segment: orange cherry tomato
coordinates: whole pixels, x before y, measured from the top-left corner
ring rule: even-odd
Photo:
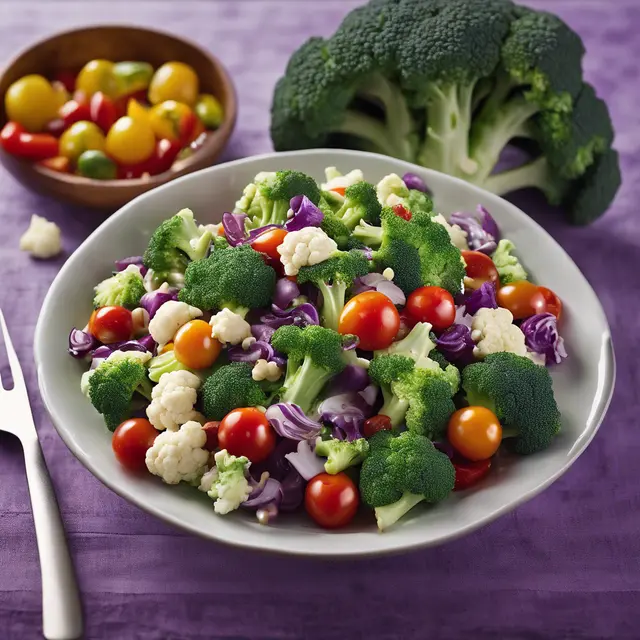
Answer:
[[[91,316],[88,325],[89,332],[102,343],[109,344],[124,341],[131,339],[133,332],[133,321],[131,311],[120,306],[106,306],[95,310]]]
[[[547,309],[545,298],[544,294],[540,291],[539,287],[527,281],[517,281],[502,287],[498,290],[496,298],[499,306],[508,309],[512,314],[515,319],[524,319],[533,315],[544,313]]]
[[[146,469],[146,464],[145,459],[147,450],[151,447],[158,434],[158,432],[147,419],[139,418],[126,420],[115,429],[112,439],[112,448],[117,459],[123,466],[132,471],[141,471]]]
[[[471,281],[465,281],[465,288],[475,290],[487,281],[492,281],[499,288],[499,275],[496,267],[491,258],[482,252],[463,250],[461,253],[466,265],[466,275]]]
[[[335,187],[330,190],[344,197],[346,192],[346,188],[344,187]]]
[[[452,325],[455,319],[456,309],[453,297],[448,291],[440,287],[434,286],[423,286],[413,291],[408,297],[405,311],[417,322],[427,322],[432,324],[434,330],[439,331],[446,329]]]
[[[175,357],[180,362],[191,369],[204,369],[210,367],[217,359],[222,349],[221,343],[211,335],[211,326],[203,320],[192,320],[181,327],[176,333],[173,341]]]
[[[251,407],[235,409],[228,413],[219,424],[217,435],[219,447],[228,451],[231,455],[240,456],[245,456],[253,463],[258,463],[267,458],[275,448],[276,442],[276,435],[264,414],[258,409]]]
[[[539,291],[541,292],[545,300],[546,306],[546,311],[554,315],[558,319],[556,320],[560,320],[562,313],[563,306],[560,298],[551,290],[543,286],[538,286]]]
[[[334,475],[322,473],[311,479],[307,485],[305,493],[305,507],[307,512],[316,523],[324,528],[333,529],[346,526],[356,514],[359,504],[359,493],[354,483],[345,473],[343,472]]]
[[[500,446],[502,438],[502,428],[498,419],[490,410],[480,406],[469,406],[456,411],[451,417],[448,424],[448,439],[452,446],[463,456],[469,460],[476,461],[490,458]]]
[[[280,263],[280,255],[277,250],[278,246],[280,246],[288,233],[285,229],[277,228],[274,227],[257,236],[251,243],[251,247],[255,250],[266,255],[271,259]]]
[[[393,302],[385,295],[376,291],[368,291],[359,294],[350,299],[345,306],[340,316],[338,330],[342,335],[353,334],[359,338],[359,348],[368,351],[384,349],[390,346],[400,327],[400,316]]]
[[[39,161],[37,164],[52,171],[63,173],[68,173],[70,170],[70,160],[63,156],[59,156]]]
[[[172,351],[174,350],[174,346],[173,342],[169,342],[164,345],[158,349],[158,355],[161,355],[167,352]]]

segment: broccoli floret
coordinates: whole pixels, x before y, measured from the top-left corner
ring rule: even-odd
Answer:
[[[141,274],[138,268],[134,265],[131,265],[123,271],[117,273],[99,283],[95,288],[95,292],[93,304],[96,309],[105,306],[121,306],[132,309],[137,307],[141,298],[146,292]]]
[[[359,484],[363,502],[374,509],[378,527],[381,531],[386,529],[392,525],[417,504],[423,501],[434,503],[441,501],[453,490],[455,479],[455,469],[447,456],[436,449],[428,439],[416,433],[405,432],[396,437],[386,430],[377,433],[369,440],[370,450],[362,465]]]
[[[339,219],[323,197],[318,206],[323,213],[323,218],[320,227],[327,235],[335,241],[340,249],[346,249],[351,238],[351,230]]]
[[[267,397],[259,383],[252,379],[252,365],[248,363],[234,362],[219,368],[205,380],[201,392],[204,412],[207,418],[213,420],[220,420],[233,409],[240,407],[248,407],[263,406],[267,404]]]
[[[431,330],[431,324],[424,322],[418,322],[403,339],[394,342],[385,350],[378,352],[378,355],[388,354],[391,355],[401,355],[412,359],[419,367],[430,355],[431,351],[435,349],[436,345]]]
[[[151,381],[158,383],[161,377],[164,373],[168,373],[180,370],[188,370],[188,368],[177,359],[173,350],[169,350],[159,355],[154,357],[149,360],[148,367],[148,376]]]
[[[338,252],[328,259],[315,265],[300,268],[297,278],[298,285],[310,282],[317,286],[323,297],[321,313],[324,326],[337,332],[339,318],[345,305],[346,290],[352,285],[355,278],[366,275],[369,271],[369,262],[362,252],[357,250],[346,252]]]
[[[128,417],[134,394],[137,392],[149,400],[151,396],[151,385],[147,377],[147,370],[143,359],[149,355],[141,352],[115,352],[111,356],[102,362],[91,374],[88,378],[87,389],[88,396],[96,410],[103,415],[106,425],[110,431],[114,431],[118,425]]]
[[[345,368],[347,361],[343,354],[343,346],[354,336],[343,336],[330,329],[315,325],[310,325],[303,328],[288,324],[276,330],[271,339],[272,346],[278,351],[288,356],[286,373],[280,396],[281,401],[297,404],[305,412],[309,412],[325,384],[335,375],[339,373]]]
[[[171,284],[184,273],[190,261],[200,260],[206,255],[212,240],[211,231],[207,230],[201,231],[196,224],[191,210],[183,209],[177,214],[162,223],[155,231],[151,237],[143,258],[145,266],[154,271],[157,279],[168,282]]]
[[[512,253],[515,249],[515,245],[509,239],[502,239],[499,242],[495,251],[491,256],[500,277],[501,286],[517,281],[527,280],[528,274],[517,258]]]
[[[411,212],[421,212],[429,214],[433,213],[433,201],[427,194],[415,189],[409,189],[409,195],[402,204]]]
[[[533,453],[547,448],[560,429],[560,414],[554,396],[551,377],[547,369],[532,362],[528,358],[505,352],[488,354],[483,362],[475,363],[467,366],[462,372],[462,385],[470,405],[481,405],[493,411],[501,422],[503,429],[503,438],[514,438],[513,446],[516,452],[522,454]]]
[[[285,170],[274,172],[265,172],[257,175],[254,183],[247,186],[243,192],[243,196],[236,204],[236,212],[246,213],[249,217],[246,223],[248,228],[259,228],[270,224],[283,225],[287,220],[287,213],[290,207],[290,200],[297,195],[306,195],[316,206],[321,198],[320,190],[315,180],[305,174],[298,171]]]
[[[179,295],[179,300],[202,309],[218,309],[227,308],[241,315],[246,315],[247,310],[269,306],[275,288],[276,276],[274,269],[266,264],[261,254],[252,249],[248,244],[212,252],[209,257],[190,263],[185,273],[185,284]]]
[[[369,449],[369,445],[366,439],[360,438],[350,442],[345,440],[329,439],[324,440],[319,437],[316,441],[315,452],[317,456],[327,457],[324,467],[326,472],[333,475],[338,473],[352,466],[359,465],[365,458]]]
[[[364,182],[358,182],[346,188],[344,201],[342,205],[335,213],[336,217],[351,231],[361,220],[374,224],[379,224],[380,220],[381,206],[377,197],[375,187],[369,183]]]

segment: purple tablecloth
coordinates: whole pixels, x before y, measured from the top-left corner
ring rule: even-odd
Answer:
[[[597,438],[573,468],[546,492],[481,531],[441,547],[392,558],[335,563],[269,556],[228,548],[184,534],[142,512],[108,490],[77,462],[56,434],[39,399],[32,356],[32,337],[41,301],[63,260],[35,263],[17,249],[18,239],[34,212],[54,220],[62,227],[67,255],[102,221],[96,213],[67,207],[24,190],[2,171],[0,178],[0,301],[23,365],[47,462],[56,488],[78,574],[86,611],[87,637],[116,639],[219,638],[253,639],[450,638],[524,639],[597,638],[640,638],[640,505],[638,475],[640,436],[637,417],[640,296],[640,179],[639,4],[635,0],[547,1],[534,4],[558,11],[584,38],[588,50],[585,73],[609,103],[617,129],[616,144],[622,156],[625,184],[607,217],[586,229],[572,229],[550,215],[538,197],[519,198],[518,203],[556,236],[594,286],[611,321],[618,362],[618,383],[611,408]],[[240,103],[239,123],[225,159],[269,151],[268,110],[273,83],[282,71],[289,53],[311,34],[329,34],[355,1],[347,0],[161,1],[126,0],[92,1],[3,0],[0,4],[0,60],[6,60],[25,44],[49,32],[90,22],[118,22],[157,26],[190,37],[219,54],[237,81]],[[40,581],[36,547],[20,448],[13,438],[0,433],[0,639],[37,639],[41,628]]]

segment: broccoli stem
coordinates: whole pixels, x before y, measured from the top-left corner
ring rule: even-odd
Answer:
[[[150,380],[145,378],[138,386],[135,391],[144,397],[151,402],[151,394],[153,386]]]
[[[512,169],[488,176],[481,186],[487,190],[497,194],[503,194],[523,188],[532,187],[537,187],[547,194],[551,201],[557,200],[557,197],[552,197],[553,193],[552,185],[554,181],[552,179],[546,158],[543,156],[540,157],[528,163]]]
[[[402,400],[393,394],[390,389],[383,387],[382,390],[384,403],[378,414],[389,417],[394,428],[399,426],[404,422],[406,414],[409,408],[409,402]]]
[[[353,232],[354,237],[355,237],[366,245],[373,248],[379,247],[381,245],[383,236],[383,231],[381,227],[375,226],[363,221],[361,221],[355,228]]]
[[[341,282],[337,282],[332,285],[328,285],[325,281],[316,282],[316,285],[322,294],[323,298],[322,312],[323,326],[337,331],[339,322],[340,315],[345,305],[345,298],[347,285]]]
[[[306,356],[301,366],[297,368],[291,379],[287,374],[284,385],[284,390],[281,397],[281,401],[297,404],[305,413],[311,410],[314,401],[321,391],[324,386],[332,376],[332,373],[315,365],[309,357]]]
[[[221,309],[229,309],[229,310],[243,318],[246,316],[249,311],[249,308],[231,303],[225,303],[221,305]]]
[[[375,516],[379,530],[382,531],[388,528],[394,524],[417,504],[424,500],[424,496],[422,495],[405,492],[399,500],[391,504],[375,508]]]

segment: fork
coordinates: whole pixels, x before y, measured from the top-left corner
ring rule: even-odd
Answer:
[[[59,510],[39,441],[21,368],[7,329],[4,317],[0,309],[0,322],[6,351],[14,383],[13,390],[4,390],[0,376],[0,429],[16,436],[21,442],[24,451],[26,473],[32,508],[41,570],[43,610],[43,635],[48,640],[74,640],[82,635],[82,615],[79,592]]]

